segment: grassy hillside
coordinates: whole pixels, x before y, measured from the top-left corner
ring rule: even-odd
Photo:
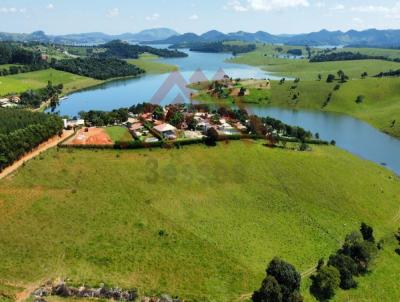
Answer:
[[[150,54],[142,54],[139,59],[132,59],[128,60],[129,63],[137,66],[142,69],[143,69],[149,74],[159,74],[172,72],[177,70],[177,67],[175,66],[163,63],[158,62],[154,61],[160,57]]]
[[[276,56],[284,54],[287,50],[285,46],[283,53],[278,53],[275,46],[258,46],[257,51],[242,55],[230,60],[231,62],[256,66],[259,66],[263,69],[277,76],[288,77],[298,77],[304,80],[313,80],[317,79],[318,73],[322,75],[325,80],[329,73],[335,74],[341,68],[350,78],[359,79],[362,73],[365,72],[372,76],[377,74],[382,71],[394,69],[400,69],[400,63],[378,60],[366,60],[350,61],[332,62],[310,63],[305,59],[297,60],[280,58]],[[390,54],[382,51],[361,49],[360,52],[371,55],[377,55]],[[391,56],[395,55],[393,50]],[[400,56],[400,52],[397,51],[398,56]],[[304,49],[302,53],[306,54]]]
[[[29,89],[36,89],[45,87],[50,80],[55,84],[64,84],[64,88],[63,92],[65,93],[102,83],[101,81],[64,72],[51,69],[39,71],[0,77],[0,96],[12,93],[20,93]]]
[[[340,84],[339,90],[333,90],[338,83],[327,83],[324,81],[301,81],[296,85],[291,80],[282,85],[275,81],[271,82],[271,89],[259,89],[252,85],[243,82],[243,86],[250,87],[250,94],[240,99],[236,98],[236,101],[272,106],[278,106],[292,108],[319,110],[347,114],[365,121],[369,123],[378,129],[394,136],[400,137],[400,78],[387,78],[381,79],[370,78],[363,80],[352,80],[346,83]],[[203,92],[196,99],[208,102],[217,101]],[[356,104],[356,98],[361,95],[365,97],[361,104]],[[330,93],[332,93],[332,97],[329,103],[325,107],[324,105]],[[230,103],[235,100],[231,97],[221,101]],[[293,99],[293,95],[300,93],[296,99]]]
[[[234,142],[216,147],[192,146],[179,150],[160,150],[116,151],[52,150],[30,162],[15,175],[0,182],[0,260],[0,274],[4,282],[28,284],[53,277],[67,276],[77,283],[97,284],[103,282],[124,287],[137,286],[141,293],[168,293],[183,297],[214,301],[233,301],[241,295],[252,291],[260,285],[268,261],[277,254],[293,263],[302,271],[314,266],[318,259],[327,256],[338,247],[345,234],[359,226],[360,220],[375,226],[377,238],[391,235],[400,224],[394,218],[399,212],[400,181],[388,171],[376,165],[356,158],[333,147],[315,147],[312,152],[300,152],[265,148],[261,143],[247,142]],[[400,257],[393,257],[392,247],[388,248],[374,274],[361,280],[360,287],[365,290],[347,294],[356,299],[373,297],[374,287],[368,285],[376,279],[382,287],[379,291],[390,290],[398,301],[400,294],[392,288],[392,274],[398,274]]]

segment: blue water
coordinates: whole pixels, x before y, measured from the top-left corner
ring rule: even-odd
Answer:
[[[191,81],[197,81],[202,78],[213,79],[217,73],[220,77],[223,73],[234,78],[261,78],[278,79],[271,74],[265,72],[258,68],[245,65],[231,64],[224,61],[232,56],[228,54],[212,54],[185,51],[190,55],[186,58],[160,59],[161,62],[179,66],[180,74],[168,75],[149,75],[136,79],[120,80],[69,95],[68,100],[62,102],[56,110],[62,115],[76,116],[80,111],[97,110],[110,110],[123,107],[128,107],[139,102],[150,101],[164,105],[173,102],[188,102],[190,98],[190,91],[183,89],[179,89],[177,85],[169,90],[160,89],[164,83],[176,83],[183,86]],[[315,133],[319,133],[321,138],[325,140],[335,140],[339,147],[363,158],[385,166],[400,175],[400,140],[396,139],[377,130],[366,123],[348,116],[338,114],[315,111],[294,110],[268,107],[248,106],[248,110],[260,116],[269,116],[279,119],[288,124],[301,126]],[[199,68],[203,74],[197,72]]]

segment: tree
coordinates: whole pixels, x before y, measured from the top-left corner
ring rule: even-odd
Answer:
[[[219,137],[219,135],[216,129],[211,127],[207,130],[205,142],[207,146],[216,146],[216,143]]]
[[[282,295],[281,288],[279,284],[276,279],[272,276],[267,276],[263,281],[260,289],[259,290],[254,292],[252,297],[252,301],[257,302],[282,302]]]
[[[320,301],[325,301],[330,299],[334,297],[335,291],[339,288],[340,282],[340,275],[339,270],[332,266],[324,266],[318,271],[316,275],[311,277],[312,283],[310,288],[310,292]]]
[[[358,96],[357,97],[357,98],[355,102],[358,104],[362,103],[363,102],[365,97],[361,95],[360,95]]]
[[[348,76],[346,76],[344,72],[341,70],[340,69],[337,73],[338,76],[340,80],[340,82],[344,83],[345,82],[348,80]]]
[[[357,274],[357,265],[354,261],[353,259],[346,255],[341,254],[338,254],[330,256],[328,263],[329,266],[333,266],[334,267],[339,271],[340,275],[340,288],[345,289],[349,289],[358,287],[356,282],[353,278],[353,276]]]
[[[299,292],[301,279],[300,274],[296,270],[293,265],[283,261],[278,258],[274,258],[270,263],[266,271],[266,277],[263,281],[259,290],[254,292],[252,299],[255,302],[278,302],[282,301],[299,302],[303,301],[303,299]]]
[[[375,239],[373,235],[373,228],[370,226],[369,226],[363,222],[361,225],[360,230],[360,231],[362,235],[364,240],[371,242],[375,242]]]
[[[399,244],[400,246],[400,227],[395,235],[395,237]],[[398,255],[400,255],[400,247],[395,250]]]
[[[281,288],[284,301],[288,301],[293,294],[294,293],[299,291],[300,287],[301,279],[301,275],[296,270],[294,266],[278,258],[274,258],[270,263],[267,269],[267,275],[272,276],[277,280]]]
[[[331,74],[330,73],[327,77],[327,83],[330,83],[334,81],[335,79],[335,75]]]

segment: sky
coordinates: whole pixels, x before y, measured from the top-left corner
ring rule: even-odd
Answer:
[[[181,33],[188,32],[202,33],[212,29],[219,30],[226,33],[241,30],[251,32],[260,30],[276,34],[293,34],[317,31],[322,29],[335,30],[345,30],[354,29],[359,30],[371,28],[386,29],[400,29],[400,0],[371,1],[347,0],[340,1],[336,0],[213,0],[104,0],[0,0],[0,17],[1,21],[0,30],[4,32],[28,33],[38,30],[42,30],[49,34],[60,34],[90,32],[102,32],[112,34],[135,32],[150,28],[163,27],[171,28]]]

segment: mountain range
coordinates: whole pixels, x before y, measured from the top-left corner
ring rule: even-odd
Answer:
[[[178,44],[198,42],[205,42],[228,41],[236,40],[250,42],[257,42],[281,44],[296,45],[324,46],[329,45],[334,46],[345,45],[349,45],[371,47],[400,47],[400,30],[384,30],[370,29],[362,31],[351,30],[346,32],[338,31],[331,31],[323,30],[316,32],[294,35],[273,35],[263,31],[252,33],[240,31],[226,34],[215,30],[210,31],[200,35],[192,33],[187,33],[180,35],[176,35],[163,40],[149,42],[155,44]]]
[[[188,33],[180,34],[171,29],[165,28],[156,28],[142,31],[138,33],[126,33],[118,35],[111,35],[98,32],[77,34],[61,35],[47,35],[42,31],[37,31],[30,34],[0,33],[0,41],[10,40],[13,41],[36,41],[48,43],[85,44],[99,44],[108,42],[117,39],[134,43],[159,44],[176,44],[202,42],[230,41],[235,40],[250,42],[256,42],[295,45],[302,45],[319,46],[330,45],[334,46],[345,45],[372,47],[400,47],[400,30],[384,30],[370,29],[362,31],[351,30],[346,32],[322,30],[317,32],[293,35],[275,35],[262,31],[252,33],[241,31],[230,33],[224,33],[216,30],[212,30],[200,35],[193,33]]]
[[[46,43],[73,44],[100,44],[109,42],[113,40],[121,40],[131,42],[143,42],[166,39],[170,37],[180,35],[176,31],[166,28],[147,29],[137,33],[125,33],[118,35],[111,35],[99,32],[75,34],[59,35],[47,35],[42,31],[38,31],[28,34],[8,33],[0,32],[0,41],[18,41],[29,42],[34,41]]]

